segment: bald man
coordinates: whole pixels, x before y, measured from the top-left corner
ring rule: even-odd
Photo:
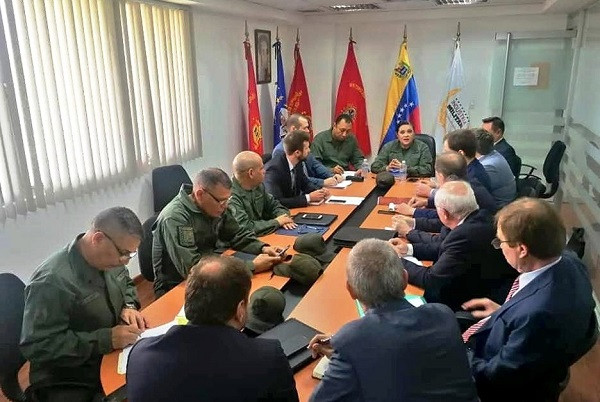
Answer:
[[[270,194],[266,191],[263,183],[265,174],[262,158],[253,151],[243,151],[236,156],[233,161],[233,168],[234,176],[232,180],[232,192],[229,204],[229,208],[240,226],[253,232],[258,236],[269,234],[281,227],[288,229],[294,229],[296,225],[289,214],[289,210]]]

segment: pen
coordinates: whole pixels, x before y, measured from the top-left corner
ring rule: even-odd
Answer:
[[[324,338],[320,339],[319,338],[318,343],[323,344],[329,343],[331,341],[331,337],[328,337]]]

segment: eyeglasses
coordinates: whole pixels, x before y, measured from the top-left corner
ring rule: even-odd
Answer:
[[[500,249],[502,243],[510,243],[513,241],[507,240],[500,240],[500,239],[496,237],[491,241],[491,245],[496,249]]]
[[[208,189],[204,188],[204,191],[212,197],[214,201],[218,203],[221,206],[226,206],[229,201],[231,197],[229,197],[223,200],[220,200],[209,191]]]
[[[126,258],[130,259],[136,256],[138,252],[136,249],[136,251],[132,251],[124,250],[120,249],[115,242],[109,235],[104,232],[102,232],[105,237],[110,240],[119,254],[121,258]]]

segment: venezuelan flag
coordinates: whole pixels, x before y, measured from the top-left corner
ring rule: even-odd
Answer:
[[[380,148],[387,143],[395,139],[399,123],[403,121],[409,121],[413,126],[415,133],[421,133],[419,104],[416,84],[408,55],[407,42],[403,41],[401,45],[399,55],[393,73],[389,87],[381,135]]]

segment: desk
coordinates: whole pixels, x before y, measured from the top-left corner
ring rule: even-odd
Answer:
[[[349,248],[343,248],[322,275],[289,315],[324,333],[335,333],[348,322],[359,318],[355,302],[350,296],[346,288],[346,264],[350,250]],[[307,401],[319,380],[312,378],[312,372],[318,361],[313,362],[295,374],[296,387],[301,401]],[[423,296],[423,290],[409,284],[405,293]]]
[[[388,206],[382,205],[376,205],[375,207],[363,222],[360,227],[370,229],[381,229],[392,226],[392,219],[393,215],[380,214],[376,211],[381,210],[388,209]],[[402,182],[396,181],[394,185],[389,189],[385,196],[389,197],[410,198],[414,196],[416,184],[407,181]]]

